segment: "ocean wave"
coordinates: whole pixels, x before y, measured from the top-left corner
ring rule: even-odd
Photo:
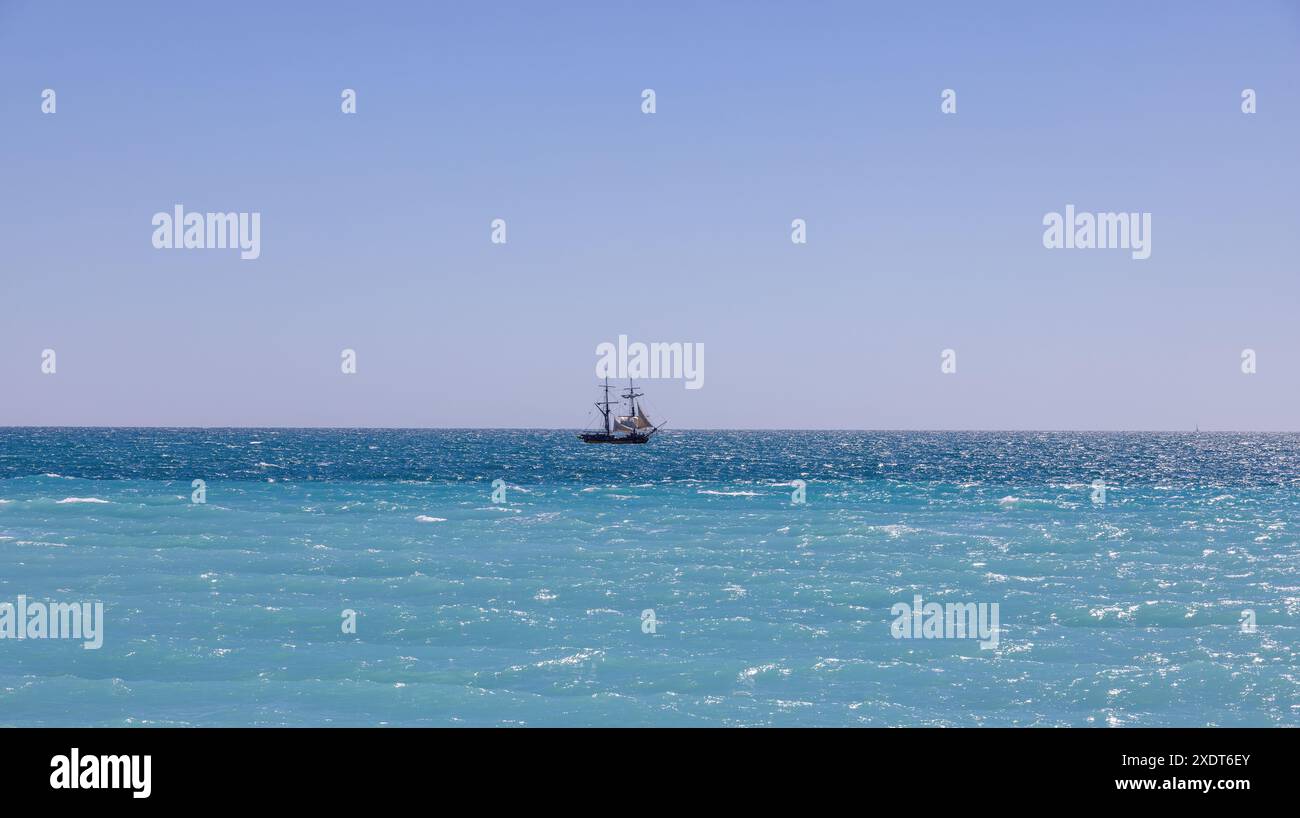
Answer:
[[[791,676],[792,670],[775,663],[768,663],[766,664],[753,666],[746,668],[738,674],[737,680],[741,682],[751,682],[756,678],[762,675],[773,673],[783,677]]]
[[[886,524],[888,525],[870,526],[866,527],[871,531],[880,531],[892,537],[896,538],[908,534],[918,533],[921,530],[904,524]]]
[[[108,504],[112,502],[110,501],[94,497],[67,497],[56,502],[59,504],[83,503],[100,504]]]

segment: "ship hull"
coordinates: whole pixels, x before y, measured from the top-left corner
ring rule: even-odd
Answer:
[[[617,435],[601,432],[583,433],[578,436],[583,442],[593,444],[599,443],[610,444],[645,444],[649,439],[649,435],[634,433],[622,435]]]

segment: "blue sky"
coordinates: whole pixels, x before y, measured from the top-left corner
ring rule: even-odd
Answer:
[[[1300,205],[1300,5],[1291,2],[1217,3],[863,3],[123,4],[0,2],[0,425],[583,426],[595,395],[596,344],[618,339],[704,343],[705,388],[668,380],[645,383],[649,405],[677,428],[1300,429]],[[179,202],[189,209],[261,212],[262,257],[242,262],[233,250],[154,250],[150,218]],[[1069,204],[1082,210],[1151,212],[1153,255],[1141,262],[1118,250],[1044,250],[1042,217]],[[358,114],[340,113],[341,89],[357,89]],[[491,219],[507,220],[508,244],[489,242]],[[790,243],[791,219],[807,220],[808,244]],[[340,373],[341,349],[357,350],[358,374]],[[1258,113],[1240,113],[1241,89],[1257,90]],[[942,89],[957,90],[958,114],[940,113]],[[57,351],[57,375],[40,373],[42,349]],[[1257,350],[1258,373],[1241,374],[1242,349]],[[957,350],[957,373],[940,373],[942,349]],[[57,114],[40,112],[42,89],[57,91]],[[641,113],[643,88],[657,91],[657,113]]]

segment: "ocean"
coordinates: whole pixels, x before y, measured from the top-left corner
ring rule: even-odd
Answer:
[[[571,432],[494,430],[88,429],[0,428],[0,602],[102,602],[102,648],[69,639],[0,638],[0,725],[1057,726],[1300,725],[1300,435],[1198,434],[665,431],[643,446],[583,446]],[[898,606],[919,597],[927,603],[997,605],[996,645],[948,628],[900,639]]]

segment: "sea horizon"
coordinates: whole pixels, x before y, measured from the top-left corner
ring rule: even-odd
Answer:
[[[689,427],[675,428],[667,426],[660,432],[792,432],[917,433],[964,433],[985,434],[1014,433],[1129,434],[1241,434],[1286,435],[1300,434],[1300,430],[1278,429],[1104,429],[1082,428],[857,428],[844,427],[806,428],[726,427]],[[351,430],[436,431],[544,431],[551,432],[582,431],[578,426],[450,426],[360,425],[356,426],[310,425],[67,425],[0,424],[0,429],[24,430],[34,429],[213,430],[317,430],[328,431]]]

